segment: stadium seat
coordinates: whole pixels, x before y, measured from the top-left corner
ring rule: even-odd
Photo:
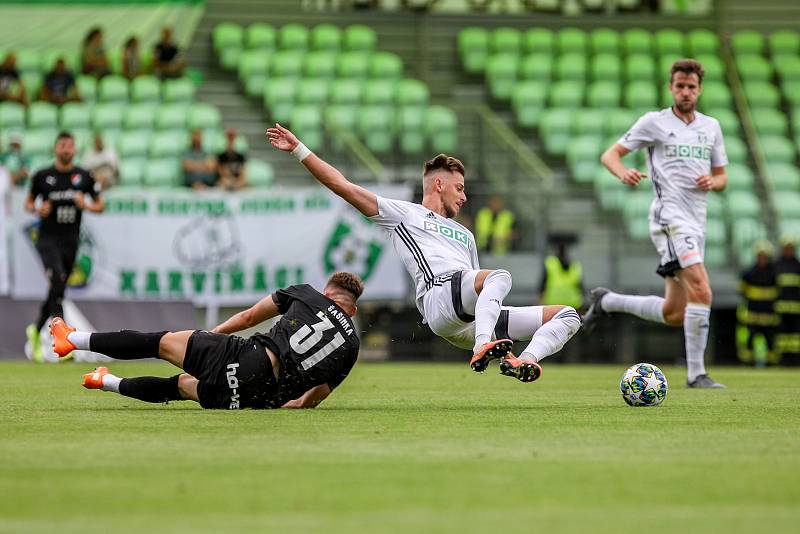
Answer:
[[[773,203],[779,217],[783,219],[796,219],[800,218],[800,192],[794,191],[782,191],[780,195],[773,195]]]
[[[628,56],[639,54],[652,55],[652,33],[643,29],[631,29],[625,31],[622,36],[622,48],[625,55]]]
[[[365,106],[359,109],[357,120],[357,127],[360,137],[364,143],[371,151],[382,154],[390,151],[393,145],[394,139],[394,121],[392,108],[388,106]]]
[[[605,134],[607,111],[602,109],[584,109],[574,115],[572,129],[578,136],[586,136],[601,137]]]
[[[594,186],[595,194],[600,202],[601,208],[607,211],[620,210],[624,206],[628,196],[633,191],[630,187],[624,184],[617,178],[601,166],[596,172],[594,180]]]
[[[747,148],[744,142],[738,137],[734,137],[730,136],[723,130],[724,139],[726,152],[730,163],[746,163],[747,159]]]
[[[321,80],[311,79],[303,79],[298,81],[295,94],[295,103],[305,105],[323,106],[327,101],[329,93],[329,84]],[[390,86],[388,98],[391,102],[392,90]]]
[[[389,52],[375,52],[370,56],[369,63],[369,77],[379,79],[397,80],[401,79],[403,75],[403,63],[400,57],[396,54]]]
[[[572,175],[576,182],[581,183],[592,183],[597,173],[599,165],[599,158],[604,148],[601,142],[601,137],[597,135],[586,135],[577,137],[569,141],[566,151],[566,159]]]
[[[585,89],[585,85],[579,82],[568,80],[561,80],[550,85],[548,102],[551,107],[560,108],[580,108],[583,104]]]
[[[41,52],[39,59],[39,70],[44,73],[51,71],[55,66],[58,59],[64,59],[66,66],[75,73],[80,72],[81,68],[80,52],[76,50],[69,51],[61,49],[52,49]]]
[[[31,103],[27,111],[27,127],[31,129],[54,128],[58,127],[58,107],[48,102],[40,101]]]
[[[562,155],[566,152],[566,147],[570,138],[571,126],[573,118],[573,110],[553,108],[545,111],[541,117],[540,126],[540,133],[548,153],[558,155]]]
[[[582,54],[572,53],[562,55],[558,57],[555,66],[556,78],[560,80],[568,80],[582,82],[586,81],[587,67],[587,63],[586,56]]]
[[[234,48],[241,48],[243,39],[243,30],[239,25],[228,22],[224,22],[216,25],[212,31],[212,44],[215,51],[219,54],[223,49]]]
[[[427,106],[429,101],[429,93],[428,86],[424,83],[415,79],[404,79],[397,84],[395,90],[395,100],[398,105],[403,106]]]
[[[586,54],[588,47],[588,36],[584,30],[574,27],[570,27],[559,30],[555,35],[555,40],[556,50],[561,54]]]
[[[274,27],[268,24],[260,22],[256,22],[248,26],[244,33],[244,47],[249,50],[274,51],[277,47],[277,33]]]
[[[591,78],[596,81],[601,81],[618,82],[620,78],[622,70],[622,64],[621,60],[617,55],[607,54],[600,54],[593,57],[591,64]]]
[[[272,56],[270,68],[272,78],[300,78],[302,74],[304,53],[294,50],[289,51],[281,51],[277,52]]]
[[[721,82],[725,82],[725,68],[723,63],[719,57],[715,55],[709,55],[707,54],[698,56],[695,58],[703,64],[704,74],[703,84],[712,81]],[[669,76],[669,72],[667,71],[666,75]]]
[[[666,55],[658,58],[656,70],[654,75],[659,83],[663,84],[664,89],[668,89],[671,73],[671,68],[675,61],[681,59],[681,56],[673,55]]]
[[[425,147],[425,136],[424,132],[425,116],[425,108],[417,106],[406,106],[400,108],[397,112],[397,122],[398,140],[401,152],[407,154],[417,154],[422,152]]]
[[[785,114],[776,109],[764,108],[752,114],[752,119],[757,131],[758,135],[786,135],[788,132],[788,121]]]
[[[130,158],[146,158],[149,151],[149,144],[150,136],[148,132],[140,131],[122,132],[117,140],[117,150],[120,157],[123,161]]]
[[[800,171],[796,166],[791,163],[781,162],[767,162],[767,173],[769,177],[769,181],[772,188],[776,191],[800,191]]]
[[[281,50],[290,50],[304,52],[308,49],[309,32],[308,28],[300,24],[294,23],[289,23],[282,26],[278,32],[278,45]]]
[[[598,81],[590,84],[587,94],[587,105],[591,107],[610,109],[608,108],[616,108],[620,105],[621,95],[621,89],[619,83],[612,81]]]
[[[725,138],[730,135],[737,136],[739,135],[741,127],[739,119],[735,112],[729,108],[722,108],[708,109],[703,105],[703,112],[718,120]]]
[[[271,120],[277,122],[288,122],[291,112],[293,106],[295,91],[297,84],[296,80],[277,79],[267,80],[264,91],[264,102]]]
[[[363,79],[367,77],[369,66],[369,54],[362,52],[349,52],[338,55],[336,62],[336,71],[339,78],[352,78]]]
[[[727,193],[727,202],[729,212],[733,221],[748,218],[757,218],[761,216],[761,206],[757,196],[752,191],[738,190]]]
[[[709,82],[704,84],[704,88],[699,101],[702,105],[704,109],[721,108],[728,109],[732,109],[732,96],[729,87],[725,84],[721,82]]]
[[[430,106],[427,111],[425,128],[426,136],[429,140],[431,149],[435,153],[454,153],[458,148],[458,120],[454,112],[449,108],[442,106]]]
[[[91,123],[91,109],[87,104],[79,102],[68,102],[61,106],[60,113],[60,119],[59,123],[61,128],[68,130],[72,130],[78,128],[88,128]]]
[[[494,30],[491,36],[490,42],[492,54],[506,54],[517,55],[521,54],[522,48],[522,37],[520,31],[513,28],[501,27]]]
[[[647,223],[648,214],[653,195],[648,191],[637,190],[630,193],[626,199],[623,208],[623,215],[628,231],[629,236],[635,239],[645,239],[649,237],[649,226]]]
[[[254,76],[261,76],[264,80],[269,70],[270,64],[273,52],[269,50],[259,49],[245,50],[240,56],[237,67],[239,80],[246,84],[249,79]]]
[[[394,102],[395,82],[387,80],[369,80],[364,86],[363,101],[365,105],[390,105]]]
[[[219,64],[226,70],[233,70],[237,67],[239,59],[243,51],[242,47],[229,47],[222,50],[218,53]]]
[[[98,83],[98,94],[100,102],[116,102],[118,103],[127,102],[129,97],[128,91],[129,87],[129,83],[127,79],[118,75],[109,75],[102,78]]]
[[[797,84],[800,80],[800,56],[780,56],[773,59],[776,71],[782,83],[783,84],[792,83]]]
[[[517,121],[520,126],[529,128],[537,126],[542,112],[545,106],[545,99],[547,88],[546,82],[538,81],[523,81],[516,84],[513,88],[511,97],[513,110]]]
[[[311,150],[319,150],[322,146],[323,135],[321,122],[322,118],[321,107],[317,105],[305,105],[299,104],[294,106],[291,113],[289,122],[293,131],[299,138],[303,139],[303,143]]]
[[[334,79],[331,85],[329,99],[331,104],[342,105],[357,105],[361,102],[363,93],[364,83],[359,80],[349,79]]]
[[[758,55],[750,54],[744,54],[736,56],[736,67],[743,77],[749,82],[763,81],[767,82],[771,80],[773,76],[773,70],[771,65],[768,60]]]
[[[552,78],[553,64],[552,58],[548,55],[540,54],[530,54],[521,58],[519,66],[519,71],[520,79],[524,80],[543,81],[548,81]]]
[[[340,105],[330,105],[325,108],[324,115],[324,121],[326,125],[331,125],[338,129],[349,132],[354,130],[356,125],[356,119],[358,112],[358,106]],[[337,140],[335,137],[331,140],[336,144]]]
[[[84,75],[78,75],[76,78],[76,88],[82,100],[87,103],[94,103],[97,99],[97,81],[95,77]],[[26,82],[26,87],[29,93],[33,93],[31,89]]]
[[[744,91],[747,98],[748,102],[754,111],[760,108],[778,108],[780,103],[780,96],[778,91],[774,85],[768,82],[744,82]]]
[[[749,167],[743,164],[731,162],[726,168],[726,172],[728,177],[728,185],[725,191],[753,191],[754,183],[755,182],[753,174]]]
[[[692,57],[698,57],[705,54],[714,55],[718,55],[720,42],[718,36],[712,31],[705,29],[696,29],[688,32],[687,38],[688,50]]]
[[[334,52],[338,52],[341,48],[342,44],[342,30],[338,27],[329,23],[322,23],[317,25],[312,29],[310,38],[311,46],[313,50]]]
[[[732,238],[733,244],[741,263],[744,259],[749,264],[752,254],[752,246],[756,241],[766,239],[768,234],[766,227],[763,222],[755,218],[750,219],[744,218],[742,219],[734,219],[732,226]]]
[[[620,47],[620,37],[617,31],[607,28],[599,28],[592,31],[589,36],[590,48],[595,55],[606,54],[618,56]]]
[[[491,56],[487,62],[486,71],[486,77],[492,97],[499,100],[506,100],[510,98],[512,89],[517,79],[517,61],[518,57],[510,54],[500,54]]]
[[[143,181],[146,160],[143,158],[121,158],[119,172],[120,186],[140,186]]]
[[[711,194],[707,196],[707,219],[723,219],[725,216],[726,206],[725,197],[722,195]]]
[[[150,137],[148,151],[150,158],[158,158],[177,157],[182,156],[187,149],[187,133],[183,130],[166,131],[156,132]]]
[[[155,123],[155,118],[158,111],[158,105],[153,103],[135,103],[126,107],[123,118],[123,128],[126,130],[152,130]]]
[[[759,143],[764,157],[769,163],[780,162],[791,163],[795,161],[796,155],[796,147],[786,137],[780,136],[759,136]]]
[[[214,105],[206,103],[194,103],[189,110],[187,124],[189,129],[202,129],[204,130],[221,128],[222,122],[222,118],[219,109]]]
[[[523,48],[526,54],[541,54],[549,56],[553,54],[555,48],[554,43],[555,39],[552,29],[538,27],[540,28],[532,28],[526,31],[523,37]]]
[[[655,38],[655,43],[656,53],[662,56],[669,55],[685,56],[684,42],[684,37],[683,33],[675,29],[669,28],[656,31]]]
[[[24,48],[18,48],[16,51],[16,68],[21,73],[40,72],[41,68],[41,54],[39,50]]]
[[[725,223],[719,219],[709,217],[706,224],[705,241],[707,249],[708,250],[716,245],[723,245],[726,241]],[[720,198],[718,197],[713,197],[709,196],[709,198]]]
[[[176,158],[159,158],[148,160],[145,165],[143,179],[144,184],[151,187],[164,187],[171,188],[181,185],[182,179],[182,173],[180,167],[180,161]]]
[[[251,185],[258,188],[267,188],[272,185],[274,178],[274,173],[272,168],[267,162],[257,159],[249,159],[245,165],[247,182]]]
[[[750,30],[736,31],[731,38],[731,43],[734,54],[737,56],[744,54],[754,54],[759,55],[763,54],[765,41],[764,36],[758,32]]]
[[[310,78],[330,80],[336,77],[336,54],[329,51],[316,51],[306,55],[304,61],[304,74],[306,78]]]
[[[131,102],[154,103],[159,103],[161,96],[161,83],[159,79],[154,76],[146,75],[136,77],[130,84],[131,98]]]
[[[159,108],[155,118],[155,128],[162,131],[179,130],[185,129],[187,125],[188,106],[184,104],[164,104]]]
[[[193,102],[195,94],[195,86],[191,79],[185,77],[165,81],[162,86],[163,100],[166,103],[189,103]]]
[[[614,138],[614,142],[623,136],[634,124],[639,117],[638,113],[632,110],[623,108],[619,108],[615,110],[610,110],[607,117],[607,129],[606,133]]]
[[[486,29],[477,27],[470,27],[464,29],[459,32],[457,40],[457,45],[462,65],[467,73],[472,74],[478,74],[483,72],[489,53],[489,33]]]
[[[800,52],[800,35],[797,31],[785,30],[779,30],[772,33],[768,38],[771,55],[775,57],[784,55],[795,56]]]
[[[96,130],[106,131],[107,130],[121,130],[123,115],[125,108],[125,104],[111,103],[105,103],[97,104],[92,111],[92,127]]]
[[[625,63],[625,78],[630,82],[638,81],[652,83],[656,78],[655,63],[650,56],[642,54],[636,54],[626,58]]]
[[[652,110],[658,107],[658,93],[654,84],[648,81],[633,81],[625,85],[623,100],[627,107],[637,110]]]
[[[48,156],[52,157],[54,144],[58,131],[52,128],[45,129],[26,130],[23,139],[23,147],[26,154],[31,157],[42,156]]]
[[[357,24],[348,26],[344,32],[344,49],[348,51],[367,52],[371,52],[376,48],[377,42],[377,37],[375,32],[371,27],[364,25]]]

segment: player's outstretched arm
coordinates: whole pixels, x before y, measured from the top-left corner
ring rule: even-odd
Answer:
[[[272,298],[271,294],[258,302],[248,309],[238,313],[214,328],[211,332],[226,334],[231,334],[257,325],[280,314],[277,307]]]
[[[637,185],[647,175],[634,168],[628,168],[622,163],[621,159],[631,151],[617,143],[604,152],[601,158],[601,162],[607,169],[624,183],[633,186]]]
[[[370,217],[378,214],[377,198],[375,194],[360,186],[351,182],[335,168],[308,150],[291,131],[276,123],[275,127],[267,129],[267,136],[272,146],[286,152],[291,152],[298,157],[311,174],[323,185],[342,198],[366,216]]]
[[[314,408],[330,395],[331,390],[328,384],[322,384],[310,389],[301,396],[300,398],[289,401],[282,406],[282,408],[292,408],[296,409],[307,408]]]

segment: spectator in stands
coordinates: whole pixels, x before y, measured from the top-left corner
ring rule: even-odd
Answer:
[[[489,198],[487,206],[478,211],[475,220],[476,244],[479,252],[487,252],[495,256],[505,255],[513,246],[516,235],[514,227],[515,223],[515,216],[509,209],[505,208],[503,198],[498,195],[494,195]]]
[[[216,158],[204,151],[202,145],[202,132],[199,130],[193,130],[191,140],[191,145],[184,158],[182,164],[184,172],[184,177],[185,185],[196,190],[202,190],[208,187],[213,187],[217,185],[218,177],[216,170],[217,165]]]
[[[775,334],[780,320],[775,311],[775,305],[778,294],[775,265],[772,258],[774,249],[769,241],[759,241],[754,245],[756,253],[756,261],[754,265],[742,272],[739,284],[739,291],[743,299],[743,305],[737,309],[737,316],[743,332],[737,336],[737,350],[739,358],[743,362],[762,366],[766,363],[777,363],[777,356],[774,349]]]
[[[95,27],[90,30],[84,40],[82,52],[82,73],[100,78],[110,73],[109,61],[103,46],[103,34],[100,28]]]
[[[58,105],[71,101],[81,101],[80,96],[78,92],[73,73],[67,67],[63,57],[57,59],[54,69],[45,75],[44,81],[41,92],[42,99]]]
[[[124,44],[122,52],[122,74],[130,80],[144,73],[144,72],[139,49],[139,42],[137,38],[132,36]]]
[[[234,191],[239,190],[247,185],[245,164],[247,157],[235,149],[236,131],[229,127],[226,132],[226,147],[225,151],[217,156],[217,165],[219,176],[219,186],[227,190]]]
[[[184,67],[184,62],[179,50],[172,40],[172,30],[169,26],[162,29],[161,40],[155,45],[153,56],[153,67],[155,74],[161,78],[175,78],[183,75]]]
[[[118,183],[119,169],[119,158],[116,152],[113,148],[105,146],[101,133],[96,133],[94,137],[94,145],[86,149],[81,160],[81,163],[83,167],[93,172],[96,183],[100,185],[101,189],[105,190]]]
[[[14,52],[9,52],[0,66],[0,101],[15,101],[27,106],[27,97],[24,85],[16,66],[16,56]]]
[[[6,168],[11,180],[11,184],[20,187],[24,187],[29,176],[30,160],[22,151],[22,139],[20,135],[15,133],[10,135],[9,142],[9,150],[0,154],[0,165]]]

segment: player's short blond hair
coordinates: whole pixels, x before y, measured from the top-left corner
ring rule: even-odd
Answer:
[[[336,272],[330,276],[326,285],[330,286],[332,285],[349,293],[354,297],[354,301],[357,301],[363,293],[364,289],[363,281],[355,274],[347,272]]]
[[[452,172],[458,172],[465,176],[465,168],[463,163],[457,158],[441,153],[432,159],[425,162],[424,167],[423,176],[428,176],[431,172],[442,169]]]

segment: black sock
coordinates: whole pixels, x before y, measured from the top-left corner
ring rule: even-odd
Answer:
[[[180,375],[176,375],[168,378],[147,376],[122,379],[119,385],[119,393],[123,395],[147,402],[154,403],[161,403],[172,401],[183,400],[180,394],[178,386],[178,379]]]
[[[168,331],[146,333],[129,330],[123,330],[116,332],[92,333],[90,339],[90,350],[116,359],[129,360],[134,359],[159,358],[159,341]]]

